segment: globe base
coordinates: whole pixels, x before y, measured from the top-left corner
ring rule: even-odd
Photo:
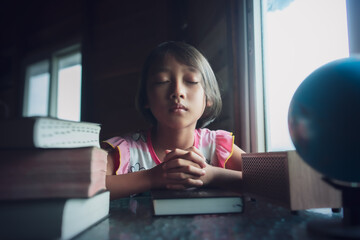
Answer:
[[[324,220],[320,221],[310,221],[307,225],[307,230],[311,233],[315,234],[319,236],[330,238],[347,239],[360,239],[360,225],[356,226],[351,226],[344,224],[344,221],[338,220],[339,221],[331,220]]]
[[[336,188],[342,191],[343,218],[342,220],[334,220],[312,221],[308,223],[307,228],[310,232],[320,235],[334,238],[349,239],[360,239],[360,187],[353,187],[345,186],[335,183],[327,178],[323,178],[324,181]]]

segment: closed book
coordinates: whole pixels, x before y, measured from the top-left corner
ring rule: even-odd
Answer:
[[[163,215],[183,215],[206,214],[237,213],[241,213],[243,210],[243,198],[239,193],[221,189],[209,188],[191,188],[184,190],[152,190],[151,193],[154,215],[158,216]]]
[[[88,147],[86,148],[60,149],[43,149],[13,150],[15,149],[0,150],[0,200],[32,199],[39,198],[53,198],[84,197],[89,197],[106,188],[105,184],[107,161],[107,152],[97,147]]]
[[[68,148],[87,147],[94,146],[99,147],[99,139],[101,127],[98,123],[81,122],[45,117],[22,117],[24,118],[9,119],[0,121],[0,148]]]
[[[90,198],[47,199],[39,200],[0,201],[0,239],[70,239],[77,235],[106,217],[109,212],[110,195],[108,191],[104,191]]]

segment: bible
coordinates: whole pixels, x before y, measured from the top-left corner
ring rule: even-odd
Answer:
[[[151,193],[154,214],[155,216],[164,215],[184,215],[207,214],[238,213],[243,212],[243,198],[239,193],[221,189],[209,188],[191,188],[184,190],[152,190]]]

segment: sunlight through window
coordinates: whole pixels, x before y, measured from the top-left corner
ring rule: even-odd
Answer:
[[[62,119],[64,119],[76,121],[80,121],[81,91],[81,57],[80,53],[59,60],[58,83],[57,116]]]
[[[266,139],[267,151],[272,151],[289,150],[294,149],[288,130],[287,117],[288,110],[291,99],[296,89],[303,80],[314,70],[324,64],[333,60],[350,56],[349,54],[346,7],[346,0],[291,0],[285,1],[281,0],[265,1],[262,1],[263,35],[264,83]]]

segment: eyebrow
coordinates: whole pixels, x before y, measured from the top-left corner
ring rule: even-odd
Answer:
[[[162,67],[158,67],[154,68],[150,71],[150,75],[153,75],[164,72],[165,73],[170,72],[171,70],[170,68],[161,66]],[[190,66],[188,66],[184,69],[189,71],[192,72],[197,72],[202,73],[199,70],[194,67]]]

